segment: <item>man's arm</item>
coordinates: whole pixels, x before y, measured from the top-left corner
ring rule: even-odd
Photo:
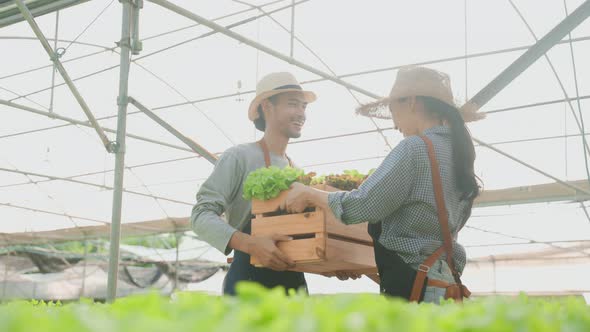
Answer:
[[[192,230],[197,234],[199,238],[205,241],[226,255],[230,253],[231,249],[228,245],[231,238],[237,230],[220,217],[226,210],[230,202],[234,200],[239,191],[243,169],[235,153],[229,150],[219,159],[212,173],[209,177],[201,186],[197,194],[197,204],[192,208],[191,219]]]
[[[197,203],[193,208],[191,216],[191,224],[194,231],[200,238],[227,255],[234,249],[244,252],[256,257],[265,266],[275,270],[284,270],[295,265],[294,262],[284,255],[276,246],[276,242],[289,240],[292,238],[281,235],[275,235],[268,237],[255,237],[237,230],[221,218],[230,203],[240,194],[241,180],[245,171],[238,157],[230,150],[219,159],[212,174],[202,185],[197,195]]]

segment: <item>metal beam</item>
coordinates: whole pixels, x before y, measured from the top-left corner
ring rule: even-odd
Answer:
[[[581,207],[588,221],[589,223],[590,221],[590,214],[588,212],[586,207],[583,202],[580,202]]]
[[[144,55],[133,60],[134,64],[135,62],[160,53],[183,45],[193,41],[214,35],[220,32],[215,30],[200,35],[166,47],[152,52]],[[254,21],[258,19],[272,14],[301,4],[311,0],[301,0],[296,3],[275,9],[267,13],[255,16],[233,23],[224,27],[227,29],[232,29],[241,25]],[[214,19],[211,21],[215,21],[218,19]]]
[[[492,98],[529,67],[537,60],[587,18],[590,14],[590,0],[587,0],[574,11],[517,59],[503,71],[493,80],[476,94],[467,104],[475,105],[477,108],[481,108]],[[574,190],[576,194],[582,194],[589,195],[590,191],[581,188],[570,184],[533,166],[474,137],[472,138],[475,142],[505,156],[506,157],[527,167],[538,173],[550,178],[564,186]]]
[[[511,48],[488,52],[475,53],[463,56],[450,57],[402,65],[392,66],[370,70],[337,75],[340,78],[344,78],[360,76],[373,74],[383,72],[397,70],[402,67],[410,65],[417,66],[421,66],[446,62],[462,60],[507,53],[526,50],[533,46],[532,45],[519,47]],[[233,97],[239,95],[255,93],[255,90],[249,90],[238,93],[228,94],[204,98],[194,100],[187,102],[164,105],[153,108],[153,110],[156,110],[180,106],[192,103],[196,103]],[[300,82],[306,84],[322,82],[326,81],[328,79],[322,78],[310,80]],[[582,42],[590,40],[590,36],[574,38],[570,42]],[[567,40],[558,42],[557,44],[568,44],[571,40]],[[572,98],[564,99],[564,101],[571,100],[575,100]]]
[[[344,78],[360,76],[388,71],[397,70],[405,66],[411,65],[414,66],[423,66],[446,62],[464,60],[478,58],[488,56],[508,53],[520,51],[525,51],[531,48],[534,44],[532,45],[522,46],[491,51],[475,53],[451,57],[442,58],[407,64],[380,68],[356,72],[338,75],[340,78]],[[590,36],[585,36],[571,39],[572,42],[581,42],[590,40]],[[322,78],[314,80],[304,81],[301,83],[313,83],[325,81],[325,79]],[[563,40],[555,44],[566,44],[570,42],[570,40]]]
[[[274,50],[255,41],[245,37],[214,22],[189,11],[166,0],[148,0],[151,2],[177,13],[182,16],[197,22],[238,41],[268,54],[319,76],[360,93],[373,98],[378,98],[381,96],[344,81],[337,77],[331,75]]]
[[[489,143],[487,144],[494,145],[516,143],[564,138],[577,137],[582,136],[579,134],[575,134],[571,135],[549,136],[548,137],[524,139],[505,141],[501,141]],[[199,155],[195,156],[192,156],[179,158],[169,159],[153,162],[140,164],[126,167],[129,169],[167,163],[178,161],[182,161],[203,157]],[[317,164],[301,165],[305,168],[316,166],[328,165],[376,159],[384,158],[386,156],[372,156],[374,157],[346,160],[342,160]],[[77,177],[87,176],[106,173],[115,171],[112,169],[110,170],[104,170],[70,176],[66,177],[66,179],[73,179]],[[0,186],[0,188],[5,188],[19,186],[28,184],[31,182],[23,182],[12,184]],[[351,135],[337,135],[335,136],[325,137],[309,140],[313,141],[347,136]],[[370,130],[370,131],[356,133],[357,135],[377,132],[374,130]],[[48,180],[35,181],[38,183],[53,181],[50,179]],[[567,198],[573,200],[576,198],[572,196],[573,197]],[[294,143],[299,143],[302,141],[292,142]],[[590,133],[586,133],[586,135],[590,135]],[[217,153],[214,155],[218,155],[221,153]],[[355,136],[355,133],[351,134]]]
[[[541,39],[531,47],[515,61],[503,71],[493,80],[470,99],[469,103],[475,104],[478,108],[482,107],[490,100],[550,49],[587,18],[590,14],[590,0],[587,0],[562,21]]]
[[[0,171],[7,172],[29,176],[42,177],[54,181],[60,181],[78,184],[88,186],[94,187],[106,190],[113,190],[113,187],[107,186],[85,181],[77,180],[70,178],[60,177],[51,175],[32,172],[12,169],[8,169],[0,166]],[[189,206],[193,205],[192,203],[186,202],[181,201],[169,198],[157,196],[140,192],[138,192],[127,190],[123,190],[128,193],[140,196],[152,198]],[[33,184],[38,183],[43,181],[31,181],[24,184]]]
[[[126,166],[126,168],[131,170],[137,168],[145,167],[148,166],[159,165],[177,161],[183,161],[190,160],[203,157],[197,155],[193,156],[179,158],[169,159],[164,160],[138,164],[136,165]],[[114,172],[114,169],[109,169],[107,170],[95,171],[91,172],[73,175],[65,177],[65,179],[74,179],[80,177],[102,174]],[[0,185],[0,189],[26,185],[30,184],[30,182],[22,182],[18,183]],[[179,183],[197,181],[205,180],[206,178],[198,178],[175,181]],[[46,180],[40,180],[34,182],[36,183],[41,183],[53,181],[54,180],[48,179]],[[171,181],[167,183],[160,183],[150,184],[150,186],[157,185],[172,183]]]
[[[26,111],[37,114],[45,116],[49,118],[56,119],[67,122],[74,125],[78,125],[93,128],[90,124],[86,122],[59,115],[54,112],[47,112],[39,110],[26,106],[18,104],[8,101],[0,99],[0,105],[8,106]],[[194,152],[190,149],[185,147],[159,141],[141,136],[128,133],[127,134],[128,137],[147,142],[164,146],[172,148],[189,152]],[[116,133],[117,131],[113,129],[106,127],[100,127],[107,132]],[[45,128],[47,129],[51,129],[63,127],[64,126],[56,126],[58,127]]]
[[[576,194],[590,195],[590,191],[586,190],[562,180],[541,170],[505,152],[504,152],[497,148],[474,137],[471,138],[479,144],[492,150],[520,164],[540,174],[550,178],[564,186],[574,190]]]
[[[119,47],[107,47],[99,45],[76,41],[64,40],[59,39],[60,42],[72,43],[102,48],[104,49],[103,51],[95,52],[78,57],[62,61],[62,63],[73,61],[108,51],[115,51],[113,50]],[[145,55],[139,58],[131,59],[134,63],[138,60],[167,50],[175,46],[179,46],[192,41],[206,37],[207,36],[202,35],[156,51]],[[11,74],[7,76],[0,77],[0,80],[7,78],[17,76],[50,67],[54,65],[48,65],[30,69],[22,72]],[[198,24],[193,24],[193,25],[144,38],[140,40],[141,42],[151,39],[182,30],[200,25]],[[232,28],[255,20],[265,15],[258,15],[232,24],[227,26],[227,28]],[[238,15],[254,9],[250,9],[239,11],[226,15],[215,18],[214,21],[216,21]],[[37,38],[16,36],[0,36],[0,39],[24,39],[37,40]],[[280,0],[267,3],[260,6],[262,8],[284,0]],[[288,8],[291,6],[287,6],[272,11],[268,14],[277,12]],[[310,0],[303,0],[296,3],[296,5],[309,1]],[[117,66],[107,68],[112,69],[119,67]],[[94,73],[97,74],[103,72],[102,70]],[[38,93],[43,91],[32,92],[32,94]],[[74,81],[78,80],[80,78],[76,78]]]
[[[160,33],[143,38],[140,40],[145,41],[174,33],[185,30],[193,28],[198,26],[201,24],[193,24],[179,28]],[[230,13],[213,19],[215,21],[219,20],[224,19],[238,15],[254,10],[254,8],[246,9]],[[287,0],[275,0],[260,5],[260,7],[267,7],[274,4],[286,1]]]
[[[543,106],[555,104],[572,101],[579,101],[587,99],[590,99],[590,95],[584,95],[578,97],[570,98],[566,98],[548,101],[529,104],[517,106],[498,109],[488,111],[482,113],[489,114],[500,113],[513,110],[517,110],[532,107]]]
[[[295,5],[294,7],[295,0],[292,0],[291,17],[291,22],[290,41],[290,57],[293,58],[294,54],[294,41],[295,19]]]
[[[292,16],[292,25],[290,30],[282,24],[271,15],[268,15],[268,18],[278,25],[282,30],[291,35],[291,43],[296,40],[320,62],[330,74],[337,77],[336,73],[320,56],[309,47],[299,38],[294,34],[294,9],[293,7]],[[393,149],[393,147],[389,141],[382,132],[379,126],[373,118],[369,118],[370,121],[376,129],[377,132],[379,133],[385,144],[389,149]],[[263,9],[249,3],[245,1],[237,0],[233,0],[251,7],[256,8],[264,14],[266,13]],[[354,100],[360,105],[362,104],[358,97],[348,88],[346,88],[347,91]],[[291,51],[293,51],[293,45],[291,45]],[[293,57],[292,52],[290,57]]]
[[[22,14],[27,21],[42,45],[64,80],[86,115],[106,149],[110,152],[113,150],[110,142],[106,135],[100,126],[84,100],[75,86],[69,75],[59,60],[58,56],[51,47],[34,19],[32,14],[22,0],[15,0],[15,2]]]
[[[494,190],[484,190],[479,197],[477,197],[474,203],[474,207],[483,207],[538,203],[547,202],[570,201],[585,201],[590,200],[590,195],[585,195],[574,190],[566,188],[561,184],[557,183],[544,184],[516,187]],[[567,183],[573,187],[580,188],[588,192],[590,191],[590,187],[587,180],[567,181]]]
[[[568,104],[572,114],[580,133],[584,133],[585,129],[583,127],[583,119],[579,119],[571,102],[569,99],[569,96],[563,83],[549,56],[545,52],[544,57],[549,65],[552,72],[557,81],[562,92]],[[521,12],[512,0],[509,0],[510,4],[519,16],[535,40],[538,43],[538,39],[532,28]],[[590,153],[590,148],[587,143],[584,136],[582,136],[583,140],[582,139],[583,145],[587,153]],[[578,93],[577,86],[577,77],[576,73],[575,62],[573,62],[573,72],[575,81],[576,91]],[[587,175],[590,182],[590,173],[588,173],[588,168],[586,164]],[[569,39],[571,39],[571,33],[572,32],[568,33]],[[587,162],[587,155],[585,155],[585,159]],[[579,92],[576,96],[579,97]],[[573,49],[572,51],[572,58],[573,56]],[[566,16],[567,19],[567,13]],[[579,98],[578,101],[579,104]]]
[[[90,239],[107,238],[110,236],[110,226],[108,225],[88,226],[53,230],[49,231],[8,233],[0,233],[0,246],[34,244],[50,242],[54,243],[61,242],[78,241]],[[188,217],[182,218],[170,218],[122,224],[121,231],[121,235],[124,237],[146,236],[155,234],[184,232],[190,230],[190,222]],[[54,212],[15,206],[9,204],[5,206],[11,207],[32,210],[36,212],[54,214]],[[81,217],[78,219],[86,219]]]
[[[40,0],[35,1],[28,1],[27,5],[30,9],[32,16],[36,17],[60,10],[71,6],[81,4],[90,0]],[[8,6],[8,7],[0,11],[0,28],[23,21],[24,19],[22,14],[13,6]]]
[[[34,212],[47,214],[69,218],[72,218],[81,220],[94,222],[96,223],[108,225],[108,222],[96,219],[89,218],[85,217],[77,216],[65,213],[60,213],[52,211],[23,206],[10,203],[6,203],[2,202],[0,205],[1,206],[29,211]],[[73,228],[68,228],[66,229],[70,230]],[[80,227],[74,227],[75,229]]]
[[[115,154],[115,169],[111,229],[110,238],[109,261],[107,289],[107,301],[112,302],[115,300],[117,287],[121,225],[122,201],[124,170],[124,159],[126,147],[126,123],[128,99],[128,83],[130,66],[131,38],[134,33],[133,23],[137,23],[132,18],[139,9],[129,0],[122,0],[122,24],[120,45],[120,66],[118,106],[117,129],[115,148],[113,150]]]
[[[128,101],[149,117],[156,122],[173,135],[179,139],[188,146],[196,153],[202,156],[214,165],[218,161],[216,156],[194,141],[181,133],[177,130],[138,101],[131,97],[129,97]]]

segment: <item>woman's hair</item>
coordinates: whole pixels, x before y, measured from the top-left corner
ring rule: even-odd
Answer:
[[[474,170],[475,150],[470,133],[459,111],[456,107],[450,105],[435,98],[424,96],[416,96],[417,100],[421,100],[423,103],[427,112],[440,118],[447,121],[450,126],[453,155],[455,179],[457,187],[462,193],[461,199],[465,199],[473,201],[479,194],[480,190],[479,182],[480,179],[475,175]]]

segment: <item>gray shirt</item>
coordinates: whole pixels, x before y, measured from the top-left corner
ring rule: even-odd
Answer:
[[[382,222],[382,232],[379,242],[385,247],[398,253],[405,262],[416,267],[443,244],[433,189],[429,158],[426,144],[417,136],[410,136],[401,141],[389,154],[372,175],[356,190],[348,192],[337,192],[329,195],[329,205],[335,215],[345,223],[349,224],[367,221],[373,223]],[[471,205],[469,201],[461,199],[461,193],[455,184],[455,175],[453,170],[452,147],[449,127],[439,126],[424,131],[424,135],[432,140],[440,170],[449,226],[453,240],[453,256],[457,270],[461,272],[466,264],[466,254],[464,249],[457,241],[458,232],[465,224],[471,213]]]
[[[193,208],[190,220],[193,231],[197,234],[198,238],[208,243],[226,255],[230,253],[232,249],[227,246],[234,232],[242,230],[251,218],[251,201],[243,199],[243,185],[249,173],[265,166],[264,155],[260,146],[256,143],[248,143],[235,146],[226,150],[218,161],[212,173],[200,188],[196,196],[197,202]],[[271,165],[283,168],[289,164],[285,157],[276,155],[270,152]],[[221,217],[225,212],[225,220]]]

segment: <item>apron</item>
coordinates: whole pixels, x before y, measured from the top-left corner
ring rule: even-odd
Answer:
[[[422,301],[427,286],[446,288],[445,299],[452,298],[458,301],[470,296],[470,292],[462,283],[459,275],[454,266],[452,244],[452,239],[448,224],[448,217],[444,202],[444,197],[438,164],[436,160],[432,143],[427,137],[421,135],[421,139],[427,144],[431,168],[438,217],[444,241],[444,245],[438,249],[421,264],[417,270],[413,269],[409,264],[405,263],[397,253],[384,247],[379,241],[382,230],[382,223],[368,224],[368,231],[373,240],[376,263],[380,279],[380,292],[385,295],[404,298],[411,301],[418,302]],[[452,284],[439,280],[428,279],[427,274],[432,265],[446,252],[447,264],[451,270],[456,283]]]
[[[243,281],[250,281],[258,283],[267,288],[273,288],[277,286],[283,286],[288,293],[289,288],[297,290],[303,287],[307,292],[307,285],[303,272],[285,271],[276,271],[271,269],[256,267],[250,264],[250,255],[234,249],[234,255],[233,260],[223,282],[223,295],[236,295],[236,291],[235,287],[238,282]],[[265,163],[266,167],[271,167],[270,154],[268,148],[264,140],[258,142],[264,153]],[[251,221],[248,222],[242,231],[247,234],[251,234]],[[291,160],[287,157],[290,166],[292,166]]]

